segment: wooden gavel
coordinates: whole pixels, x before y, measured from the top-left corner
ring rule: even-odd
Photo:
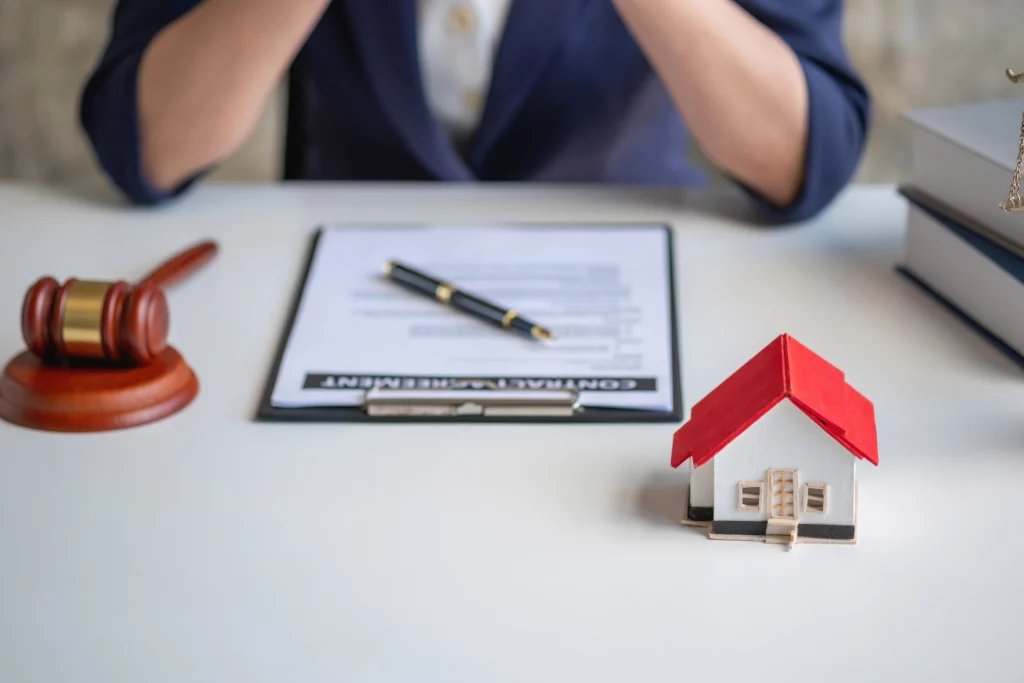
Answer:
[[[169,309],[163,289],[184,280],[208,262],[217,253],[217,244],[206,240],[170,258],[134,285],[121,281],[110,282],[69,279],[61,285],[52,277],[43,277],[32,285],[24,298],[21,316],[22,334],[28,349],[43,360],[53,361],[87,359],[146,365],[160,355],[166,347],[169,327]]]

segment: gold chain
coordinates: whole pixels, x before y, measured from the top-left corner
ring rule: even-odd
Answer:
[[[1020,139],[1015,170],[1013,174],[1010,191],[1012,195],[1016,196],[1019,194],[1022,172],[1022,162],[1024,162],[1024,116],[1022,116]]]
[[[1022,200],[1019,193],[1022,176],[1022,164],[1024,164],[1024,115],[1022,115],[1021,129],[1015,169],[1012,176],[1011,183],[1007,200],[1000,205],[1006,211],[1024,211],[1024,200]],[[1010,81],[1016,83],[1021,82],[1024,78],[1024,74],[1016,73],[1010,69],[1006,69],[1006,75]]]

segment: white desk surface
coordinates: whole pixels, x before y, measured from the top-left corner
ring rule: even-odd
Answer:
[[[173,251],[199,238],[215,236],[223,249],[212,266],[171,293],[172,338],[201,378],[202,393],[186,411],[153,426],[97,435],[47,434],[0,424],[0,679],[6,683],[116,683],[398,681],[461,683],[540,681],[780,681],[1020,681],[1024,586],[1024,374],[893,271],[903,246],[904,203],[891,188],[853,188],[816,221],[788,228],[753,228],[727,203],[684,193],[419,186],[203,187],[177,204],[153,211],[105,207],[29,186],[0,185],[0,350],[6,358],[21,349],[18,321],[22,292],[40,275],[133,279]],[[498,220],[669,220],[677,227],[683,386],[687,407],[781,332],[788,332],[837,365],[877,406],[881,467],[860,466],[859,544],[785,546],[712,540],[680,523],[687,474],[668,465],[673,425],[550,426],[259,424],[252,421],[314,226],[325,220]]]

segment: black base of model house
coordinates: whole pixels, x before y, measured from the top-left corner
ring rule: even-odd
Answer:
[[[702,507],[688,506],[687,519],[696,522],[711,522],[713,519],[713,507]]]
[[[687,519],[694,522],[710,522],[711,533],[725,535],[764,536],[767,532],[767,522],[719,521],[713,521],[713,507],[688,506]],[[797,537],[836,540],[853,540],[855,536],[855,527],[851,525],[810,524],[802,523],[797,526]]]
[[[853,540],[855,536],[855,527],[851,525],[810,524],[800,523],[797,527],[797,537],[836,540]],[[711,533],[723,535],[762,536],[767,534],[767,522],[714,521],[711,524]]]

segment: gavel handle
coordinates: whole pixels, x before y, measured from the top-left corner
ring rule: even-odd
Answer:
[[[138,286],[148,282],[162,289],[170,287],[185,279],[198,270],[214,257],[218,249],[217,244],[212,241],[203,241],[177,254],[164,262],[138,282]]]

